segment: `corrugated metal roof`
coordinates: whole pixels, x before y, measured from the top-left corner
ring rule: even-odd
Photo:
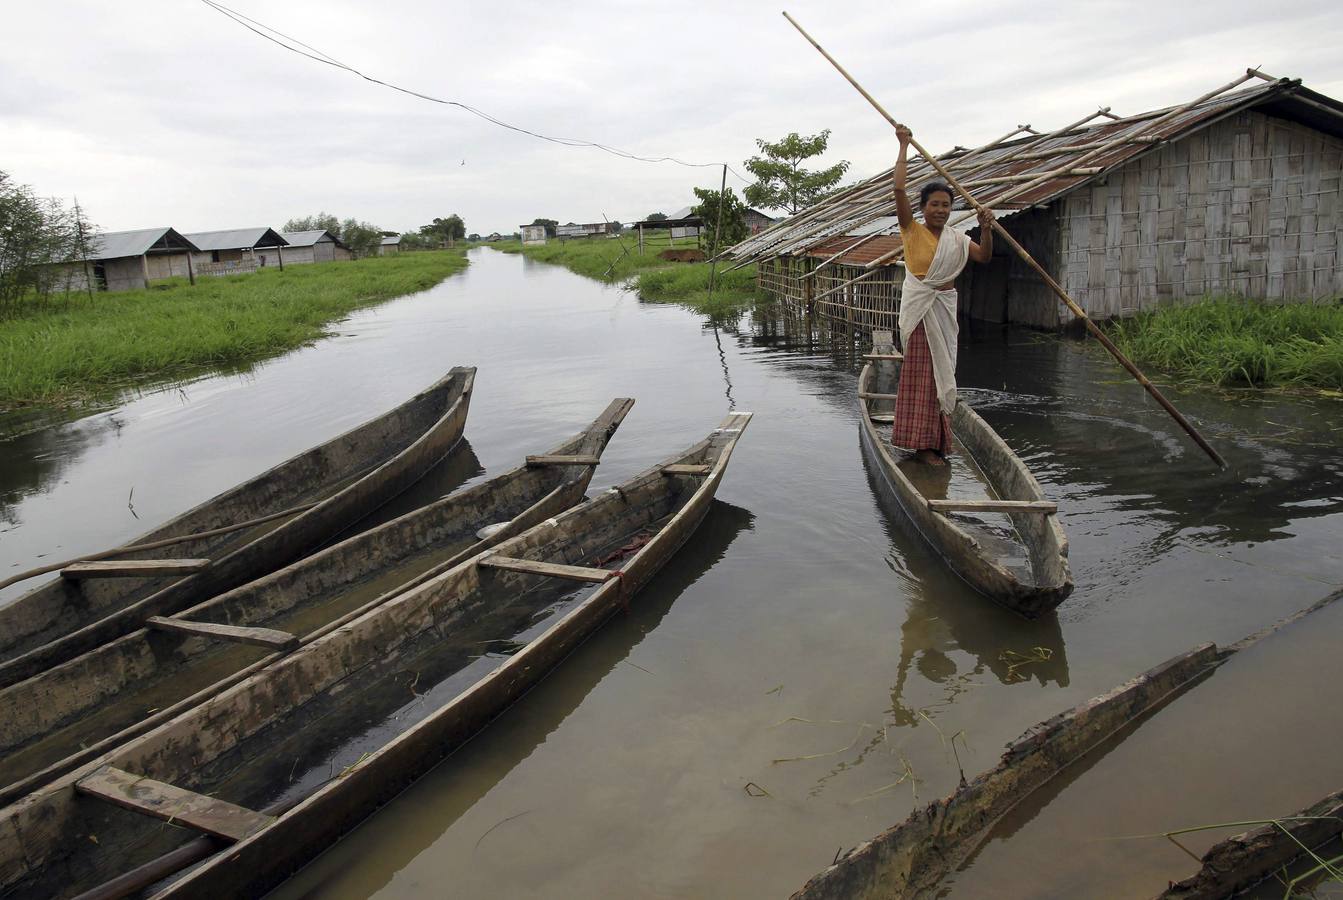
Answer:
[[[980,201],[1004,216],[1052,201],[1161,146],[1181,138],[1241,110],[1260,107],[1270,114],[1297,118],[1317,128],[1343,130],[1343,104],[1303,88],[1297,80],[1282,79],[1222,93],[1157,123],[1187,103],[1123,118],[1111,116],[1100,124],[1004,141],[971,151],[960,148],[938,158]],[[763,231],[726,252],[737,259],[795,255],[830,258],[865,235],[894,233],[895,201],[889,190],[890,169]],[[835,262],[858,264],[877,259],[884,254],[869,249],[889,243],[873,236]],[[910,191],[937,177],[935,173],[910,180]],[[898,237],[885,252],[899,249]],[[959,227],[975,227],[973,218]],[[1109,114],[1103,110],[1091,119]]]
[[[245,249],[260,247],[272,247],[286,245],[286,241],[278,232],[266,227],[246,228],[192,233],[185,235],[202,251]]]
[[[380,243],[384,246],[397,245],[401,242],[401,238],[400,234],[395,236],[391,236],[383,237]]]
[[[194,250],[199,248],[172,228],[166,227],[99,233],[90,242],[90,251],[88,259],[95,260],[141,256],[153,249],[167,250],[171,249]]]
[[[326,229],[295,232],[281,232],[281,236],[285,239],[289,246],[298,247],[312,246],[324,239],[339,243]]]

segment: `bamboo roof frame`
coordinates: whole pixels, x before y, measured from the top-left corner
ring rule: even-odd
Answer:
[[[935,156],[936,161],[952,172],[966,187],[975,188],[980,203],[1008,215],[1043,205],[1172,140],[1279,92],[1301,85],[1299,81],[1269,75],[1250,67],[1241,77],[1180,105],[1122,118],[1106,106],[1056,130],[1041,134],[1026,124],[982,146],[969,150],[959,147]],[[854,230],[895,214],[895,200],[891,182],[893,167],[876,174],[724,251],[723,255],[735,259],[734,268],[785,256],[812,255],[815,248],[846,235],[855,239],[823,259],[802,278],[811,278],[822,267],[843,263],[848,254],[877,238],[899,234],[895,227],[855,236]],[[873,276],[879,268],[895,263],[904,254],[901,246],[870,261],[855,264],[870,271],[814,297],[816,301]],[[907,190],[912,199],[926,183],[939,179],[931,163],[920,155],[910,160]],[[955,227],[974,216],[968,210],[948,222]],[[1255,78],[1268,83],[1243,91],[1234,90]],[[1108,121],[1092,125],[1099,117]]]

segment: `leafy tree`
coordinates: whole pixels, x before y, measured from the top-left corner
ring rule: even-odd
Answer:
[[[437,217],[429,224],[420,227],[419,233],[429,238],[439,245],[464,238],[466,231],[463,220],[459,215],[454,214],[446,218]]]
[[[351,251],[355,257],[363,257],[376,254],[383,236],[381,229],[366,222],[361,222],[353,218],[347,218],[340,226],[340,239]]]
[[[691,208],[691,215],[699,217],[702,221],[701,231],[707,254],[711,257],[719,253],[719,248],[732,246],[746,239],[749,234],[744,215],[747,208],[736,195],[732,188],[727,188],[722,197],[721,233],[715,244],[715,229],[719,221],[720,195],[718,190],[695,188],[694,193],[699,202]]]
[[[94,236],[93,228],[85,219],[77,204],[68,210],[59,199],[38,199],[28,186],[15,184],[7,173],[0,171],[0,312],[12,310],[25,295],[44,299],[54,291],[69,289],[72,274],[65,265],[87,259]]]
[[[291,219],[285,223],[281,230],[285,232],[298,232],[305,231],[326,230],[339,240],[343,240],[340,230],[341,224],[336,216],[320,211],[317,215]]]
[[[668,219],[667,214],[660,212],[650,213],[646,218],[645,221],[664,221]]]
[[[764,155],[750,157],[743,165],[758,180],[744,189],[746,202],[755,207],[784,210],[791,215],[821,200],[836,188],[850,164],[847,160],[814,172],[801,167],[801,162],[826,152],[830,132],[828,128],[818,134],[804,137],[795,132],[774,143],[759,139],[755,142]]]
[[[559,224],[557,220],[542,218],[537,218],[530,224],[535,225],[541,225],[545,227],[545,233],[548,238],[556,236],[556,228]]]

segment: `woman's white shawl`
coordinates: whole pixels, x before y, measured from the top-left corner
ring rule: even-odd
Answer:
[[[943,412],[950,415],[954,408],[957,396],[955,369],[958,337],[957,294],[956,289],[938,290],[935,286],[954,281],[967,264],[970,242],[968,235],[945,226],[941,233],[933,259],[926,274],[920,279],[907,270],[902,288],[898,321],[902,346],[907,349],[910,336],[920,323],[924,324],[931,355],[938,399]]]

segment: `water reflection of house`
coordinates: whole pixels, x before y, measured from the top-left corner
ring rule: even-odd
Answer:
[[[268,227],[247,228],[191,233],[185,236],[199,249],[191,258],[197,275],[228,275],[249,273],[267,265],[282,267],[281,248],[288,244],[279,233]]]
[[[100,290],[121,291],[148,287],[151,282],[176,277],[191,277],[191,254],[198,249],[193,242],[170,227],[155,228],[101,233],[90,241],[90,252],[87,258],[67,266],[67,289],[73,291]]]
[[[1179,106],[1119,117],[1106,108],[1049,133],[1023,126],[978,149],[954,148],[939,158],[1094,319],[1124,316],[1162,304],[1224,293],[1271,300],[1314,300],[1343,294],[1343,103],[1303,87],[1299,80],[1275,79],[1252,70],[1243,79]],[[893,329],[904,272],[889,170],[842,191],[730,249],[730,256],[756,261],[762,289],[817,314],[869,328]],[[1072,318],[1043,281],[1000,240],[990,265],[968,267],[958,282],[962,312],[976,318],[1058,328]],[[908,187],[916,202],[920,187],[941,177],[914,158]],[[975,217],[959,200],[952,221],[977,236]]]
[[[353,259],[349,249],[328,231],[320,230],[281,233],[287,244],[283,252],[285,264],[301,264]]]

